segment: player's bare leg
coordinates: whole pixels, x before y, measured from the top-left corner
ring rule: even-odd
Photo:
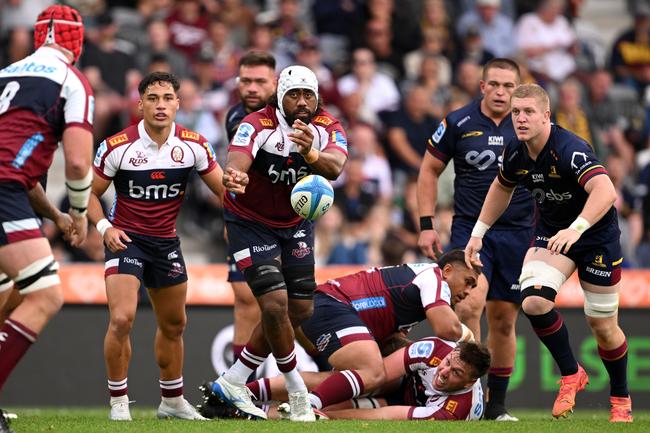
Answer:
[[[454,309],[460,321],[468,327],[472,331],[476,341],[481,341],[480,319],[486,304],[486,299],[488,288],[488,282],[484,275],[480,274],[478,279],[477,286],[470,291],[468,296],[454,306]]]
[[[519,309],[519,305],[509,302],[497,300],[487,300],[486,313],[488,326],[487,335],[487,345],[492,355],[488,385],[485,418],[503,421],[517,421],[517,419],[508,414],[505,405],[505,399],[508,383],[514,364],[516,352],[516,339],[515,326]],[[491,378],[494,383],[490,386]]]
[[[233,361],[238,358],[239,354],[250,338],[256,326],[260,323],[261,317],[261,313],[257,302],[248,284],[244,281],[231,281],[234,294],[234,325],[233,348],[234,356]]]
[[[140,283],[139,279],[132,275],[124,274],[117,274],[106,277],[106,289],[109,312],[109,324],[104,341],[104,357],[107,371],[111,410],[109,417],[113,420],[127,421],[131,419],[129,407],[127,379],[131,353],[130,333],[132,328],[136,313]]]
[[[4,336],[4,340],[0,350],[0,390],[13,369],[50,320],[60,309],[63,303],[63,293],[58,278],[44,276],[31,284],[33,290],[40,281],[44,286],[26,294],[22,303],[11,313],[9,317],[0,327],[0,331]],[[6,245],[0,248],[0,268],[12,279],[21,279],[21,273],[31,273],[35,270],[39,271],[52,260],[52,253],[48,241],[44,238],[36,238]],[[38,264],[38,269],[33,269],[34,264]],[[48,280],[54,282],[48,286]]]
[[[186,311],[185,311],[187,288],[187,281],[176,285],[154,289],[149,289],[148,292],[157,321],[157,325],[154,346],[156,360],[160,370],[161,403],[158,409],[158,418],[177,418],[195,420],[203,419],[189,403],[183,398],[183,380],[182,376],[184,356],[184,348],[183,335],[187,321]]]
[[[0,292],[0,323],[4,322],[22,301],[23,297],[19,292],[12,287],[8,290]]]
[[[611,294],[618,294],[620,289],[620,283],[609,287],[598,286],[581,281],[581,285],[584,289],[586,299],[596,296],[596,300],[601,302],[600,309],[603,311],[597,312],[585,306],[586,319],[598,344],[598,352],[610,378],[610,422],[633,422],[632,405],[627,383],[627,344],[625,335],[618,324],[617,297]],[[612,303],[608,306],[608,297]]]

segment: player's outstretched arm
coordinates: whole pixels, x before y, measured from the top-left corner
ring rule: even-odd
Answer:
[[[438,234],[433,225],[433,221],[436,209],[438,180],[440,175],[444,170],[446,166],[444,162],[436,158],[426,151],[419,172],[417,183],[417,192],[418,210],[420,218],[420,232],[418,240],[418,246],[423,254],[431,259],[435,259],[438,254],[442,253],[442,245]]]
[[[222,176],[222,183],[226,190],[226,191],[238,194],[243,194],[249,181],[247,173],[253,161],[250,156],[242,152],[234,151],[230,151],[228,155],[226,166]]]
[[[409,411],[411,410],[411,406],[386,406],[384,407],[369,409],[351,409],[343,410],[325,411],[326,415],[331,419],[359,419],[382,420],[408,420]]]
[[[28,195],[32,208],[40,215],[53,221],[62,234],[66,241],[71,241],[71,235],[73,231],[73,221],[70,215],[61,211],[50,202],[41,184],[37,183],[35,187],[28,191]]]
[[[124,231],[113,227],[111,223],[107,220],[100,203],[100,198],[110,185],[112,181],[98,176],[94,176],[93,183],[89,205],[89,220],[94,224],[101,235],[107,247],[113,252],[115,252],[126,249],[124,242],[132,242]]]
[[[455,313],[449,305],[441,305],[436,307],[430,308],[426,311],[426,316],[435,336],[448,341],[458,341],[463,335],[463,329],[460,321]]]
[[[569,228],[561,230],[549,239],[548,248],[552,253],[558,254],[562,252],[566,254],[574,243],[578,241],[582,234],[605,215],[614,204],[617,198],[617,193],[609,176],[603,175],[599,175],[589,179],[585,185],[585,191],[589,194],[582,211]]]
[[[206,174],[202,176],[201,175],[202,179],[205,183],[210,189],[219,199],[220,203],[223,203],[225,188],[222,182],[223,180],[223,172],[220,166],[217,164],[213,170]]]
[[[467,266],[478,265],[482,265],[480,261],[478,253],[482,247],[482,238],[487,231],[498,219],[503,214],[507,208],[514,192],[514,188],[507,187],[501,183],[497,177],[492,183],[487,194],[478,219],[475,225],[470,239],[465,248],[465,259]]]

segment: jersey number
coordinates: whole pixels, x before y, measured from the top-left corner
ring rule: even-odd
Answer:
[[[465,157],[466,162],[470,165],[476,167],[479,171],[483,171],[489,167],[497,160],[500,167],[502,160],[502,155],[497,156],[492,150],[484,150],[480,152],[473,150],[467,153]]]
[[[20,88],[19,82],[15,81],[11,81],[6,84],[0,96],[0,115],[7,111],[10,105],[12,100]]]

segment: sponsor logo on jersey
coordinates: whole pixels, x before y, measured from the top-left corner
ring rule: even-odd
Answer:
[[[548,242],[549,240],[549,238],[545,236],[536,236],[536,240],[539,241],[543,241]]]
[[[100,143],[100,144],[96,153],[96,155],[94,161],[94,165],[98,167],[100,166],[102,158],[107,151],[109,149],[105,140]]]
[[[133,180],[129,180],[129,197],[136,199],[155,199],[153,200],[173,198],[182,194],[180,183],[170,185],[164,184],[160,184],[143,186],[135,185]]]
[[[171,261],[172,260],[177,259],[179,257],[178,252],[177,250],[174,250],[167,255],[167,259]]]
[[[548,176],[551,178],[561,178],[561,177],[557,172],[556,166],[555,165],[551,165],[550,167],[550,171]]]
[[[540,173],[533,173],[532,176],[532,181],[535,183],[544,182],[544,175]]]
[[[212,146],[209,142],[205,142],[201,145],[205,148],[208,155],[208,158],[211,160],[216,161],[216,154]]]
[[[122,143],[127,142],[128,138],[127,134],[124,133],[113,137],[108,140],[108,144],[111,146],[115,146]]]
[[[457,127],[460,127],[469,120],[470,120],[471,116],[467,115],[457,123]]]
[[[299,248],[293,249],[291,254],[295,257],[299,259],[303,258],[311,253],[311,247],[310,247],[304,242],[298,242],[298,247]]]
[[[347,141],[344,135],[341,131],[333,131],[332,134],[332,142],[333,142],[339,147],[347,151],[348,145],[347,146]]]
[[[188,130],[182,130],[181,133],[181,138],[183,139],[187,139],[198,142],[200,139],[200,135],[196,132]]]
[[[433,356],[429,363],[430,366],[435,367],[439,366],[441,362],[441,359],[438,357]]]
[[[503,136],[489,136],[488,139],[488,145],[491,146],[503,146],[504,142],[504,140]]]
[[[174,146],[171,151],[171,158],[174,162],[181,163],[183,162],[184,154],[184,153],[183,149],[179,146]]]
[[[483,131],[472,131],[462,134],[461,139],[472,137],[476,137],[481,136],[484,134]]]
[[[302,238],[306,236],[305,231],[304,229],[299,229],[293,236],[293,238]]]
[[[429,358],[433,354],[434,346],[433,342],[429,341],[419,341],[412,344],[409,348],[409,356],[412,358]]]
[[[49,74],[54,72],[58,68],[51,66],[29,62],[31,63],[17,64],[13,64],[8,66],[0,71],[0,73],[4,74],[25,73],[42,73]]]
[[[153,171],[152,173],[151,171],[150,178],[153,180],[162,180],[166,179],[166,176],[164,171]]]
[[[432,136],[432,141],[438,144],[443,136],[446,130],[447,125],[446,124],[446,119],[443,119],[439,125],[437,129]]]
[[[333,122],[333,120],[326,116],[319,115],[319,116],[314,117],[312,121],[314,123],[319,123],[325,126],[328,126],[332,124]]]
[[[282,152],[284,149],[284,141],[281,141],[277,143],[276,142],[275,146],[274,146],[277,151]]]
[[[12,162],[12,166],[17,169],[21,169],[27,160],[32,154],[34,150],[44,140],[44,136],[40,132],[36,132],[25,141],[19,150],[15,158]]]
[[[251,140],[252,136],[255,131],[254,127],[249,123],[241,123],[238,128],[235,136],[232,141],[232,146],[239,146],[244,147],[248,146]]]
[[[611,271],[606,271],[593,268],[589,266],[588,266],[584,269],[588,272],[600,277],[604,277],[608,278],[611,277]]]
[[[523,169],[518,169],[520,170],[516,170],[515,175],[524,175],[528,174],[529,170]]]
[[[351,301],[351,306],[357,311],[362,311],[372,309],[377,309],[386,308],[387,304],[384,297],[371,297],[367,298],[363,298]]]
[[[591,162],[588,158],[586,153],[582,152],[573,152],[571,160],[571,167],[575,169],[580,170],[591,163]]]
[[[272,120],[267,118],[264,118],[260,119],[260,124],[264,127],[273,127],[274,125]]]
[[[297,171],[293,168],[283,169],[280,171],[275,170],[275,164],[272,164],[269,168],[267,173],[272,183],[284,183],[287,185],[291,185],[297,183],[301,179],[309,174],[308,168],[302,165]]]
[[[171,268],[167,276],[172,278],[176,278],[184,274],[185,273],[185,269],[183,265],[178,262],[174,262],[171,264]]]
[[[543,189],[537,188],[532,191],[532,195],[535,201],[541,204],[546,200],[560,203],[564,201],[572,200],[572,195],[570,192],[566,192],[560,193],[556,192],[551,189],[546,193]]]
[[[148,163],[148,159],[144,153],[140,151],[136,151],[136,157],[129,158],[129,159],[128,163],[136,167]]]
[[[454,413],[458,405],[458,402],[454,400],[449,400],[445,406],[445,410],[446,410],[451,413]]]

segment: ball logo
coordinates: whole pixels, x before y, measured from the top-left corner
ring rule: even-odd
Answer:
[[[290,197],[291,205],[295,212],[303,218],[310,220],[315,220],[329,210],[333,202],[334,196],[332,187],[326,179],[318,175],[308,175],[297,182],[292,191]]]
[[[174,162],[181,163],[183,162],[184,154],[184,153],[183,149],[178,146],[174,146],[172,149],[171,153],[171,157]]]

